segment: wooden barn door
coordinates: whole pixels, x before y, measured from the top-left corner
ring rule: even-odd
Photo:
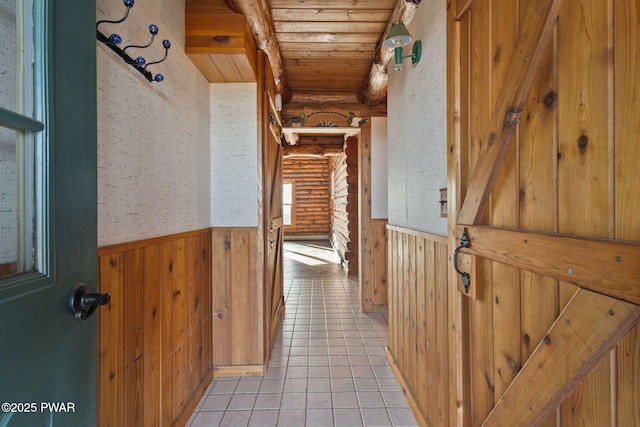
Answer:
[[[271,72],[268,62],[264,61],[265,65],[266,85],[262,110],[266,113],[263,123],[265,124],[263,135],[263,178],[264,186],[263,190],[265,243],[265,295],[266,339],[265,348],[268,354],[276,333],[283,307],[283,242],[282,191],[283,186],[282,173],[281,121],[279,117],[280,113],[275,107],[275,89]]]
[[[640,0],[458,0],[450,3],[448,19],[449,45],[448,64],[455,76],[449,83],[449,197],[458,221],[450,226],[451,247],[462,246],[461,237],[464,232],[470,244],[460,250],[459,268],[470,275],[468,288],[457,278],[460,296],[456,302],[457,362],[459,425],[510,426],[565,426],[640,425],[638,391],[640,387],[640,224],[636,217],[640,204],[640,152],[637,141],[640,118],[640,48]]]
[[[267,258],[266,269],[268,290],[267,295],[267,312],[269,316],[269,346],[273,340],[277,328],[283,301],[283,229],[282,206],[282,148],[271,135],[268,143],[269,147],[266,153],[266,169],[267,175],[265,190],[268,196],[265,200],[267,205],[268,217],[268,222],[266,230],[267,235],[266,244]]]

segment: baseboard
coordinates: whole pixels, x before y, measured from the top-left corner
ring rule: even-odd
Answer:
[[[173,424],[173,427],[185,427],[190,418],[211,382],[213,378],[213,369],[211,369],[204,378],[201,382],[199,386],[191,397],[191,399],[184,409],[182,413],[178,417]]]
[[[387,347],[385,350],[386,357],[395,376],[399,383],[413,413],[420,427],[429,427],[424,417],[421,413],[417,404],[405,382],[404,378],[401,373],[399,369],[393,356]]]
[[[214,366],[213,378],[224,377],[232,377],[255,376],[261,376],[265,375],[266,371],[266,365],[239,365],[235,366]]]

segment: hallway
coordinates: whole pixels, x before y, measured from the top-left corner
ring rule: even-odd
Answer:
[[[191,427],[220,426],[409,426],[417,424],[405,397],[386,360],[385,351],[388,334],[386,313],[362,314],[359,309],[357,282],[346,278],[340,267],[340,260],[327,242],[286,242],[284,249],[284,291],[286,307],[285,315],[278,331],[268,371],[264,377],[220,378],[213,380],[187,425]]]

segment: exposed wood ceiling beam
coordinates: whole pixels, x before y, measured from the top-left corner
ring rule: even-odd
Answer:
[[[276,39],[274,23],[266,0],[225,0],[226,4],[236,13],[241,13],[245,15],[250,26],[257,46],[266,53],[273,73],[276,87],[285,102],[289,101],[291,95],[286,80],[286,76],[282,59],[277,39]]]
[[[302,135],[299,140],[299,145],[321,145],[325,146],[329,145],[336,145],[342,147],[344,144],[344,136],[340,135],[329,136],[319,135],[315,136],[311,135]]]
[[[283,157],[288,158],[298,156],[304,156],[321,157],[331,155],[340,155],[343,151],[344,140],[340,137],[342,144],[337,145],[317,144],[302,144],[290,146],[285,146],[283,149]]]
[[[360,101],[366,105],[376,105],[381,103],[386,99],[388,75],[387,74],[387,66],[393,57],[393,50],[384,47],[383,42],[386,38],[391,26],[396,22],[402,22],[406,25],[412,20],[419,5],[422,0],[400,0],[397,4],[394,10],[380,41],[379,41],[375,57],[369,73],[369,76],[365,83],[365,87],[360,97]]]

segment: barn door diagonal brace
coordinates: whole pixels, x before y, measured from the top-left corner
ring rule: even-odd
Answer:
[[[508,66],[506,75],[495,103],[495,109],[489,121],[484,145],[478,156],[475,167],[469,181],[465,197],[458,216],[458,224],[475,225],[480,223],[508,148],[511,142],[542,60],[548,48],[563,0],[531,0],[528,4],[526,12],[527,20],[521,31],[516,47]],[[474,3],[467,0],[466,4]]]
[[[460,238],[460,245],[455,249],[454,254],[454,267],[457,273],[461,275],[462,282],[464,287],[465,294],[468,294],[471,280],[470,274],[459,269],[458,264],[458,254],[461,249],[470,247],[470,241],[468,235],[467,228],[465,227]]]

